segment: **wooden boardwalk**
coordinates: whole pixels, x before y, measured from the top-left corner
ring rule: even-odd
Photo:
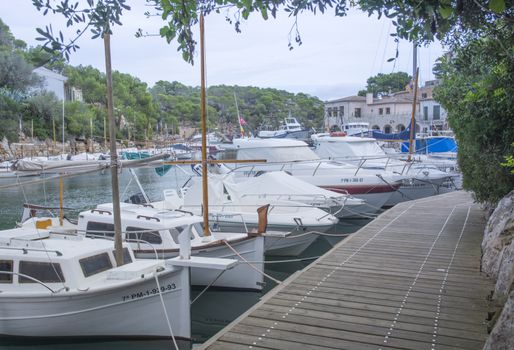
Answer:
[[[256,305],[199,348],[215,350],[248,349],[353,349],[442,349],[481,349],[487,336],[485,321],[488,309],[487,297],[494,286],[480,272],[480,245],[485,223],[482,212],[468,193],[461,191],[400,204],[389,210],[336,246],[329,252],[305,269],[296,273],[269,293]]]

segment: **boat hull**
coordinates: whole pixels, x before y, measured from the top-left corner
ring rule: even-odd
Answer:
[[[319,236],[315,234],[305,234],[299,233],[297,234],[289,235],[285,237],[274,236],[270,235],[265,236],[265,247],[266,255],[271,256],[297,256],[304,252]]]
[[[447,178],[425,179],[411,178],[413,179],[404,180],[404,183],[400,186],[399,190],[394,193],[391,197],[385,204],[386,208],[387,207],[393,206],[401,202],[423,198],[435,195],[440,194],[440,188],[447,180]]]
[[[113,336],[120,337],[171,337],[156,283],[153,275],[134,283],[96,292],[88,291],[61,292],[44,296],[6,296],[1,299],[0,312],[0,334],[14,336],[49,337]],[[189,306],[190,292],[188,271],[183,269],[159,274],[159,284],[175,338],[187,339],[191,338]]]
[[[243,258],[248,261],[260,271],[264,270],[264,237],[253,237],[233,242],[229,242],[230,245],[240,256],[236,254],[226,245],[217,240],[224,239],[223,234],[216,232],[214,235],[215,243],[200,249],[192,249],[191,255],[213,258],[218,258],[235,259],[241,262],[235,267],[223,273],[212,285],[216,287],[223,288],[258,291],[262,290],[263,284],[263,275],[244,262]],[[218,276],[220,272],[216,270],[200,268],[191,268],[191,285],[203,286],[210,285]],[[157,250],[159,258],[169,259],[178,256],[177,250]],[[155,251],[142,251],[134,248],[136,257],[146,259],[155,259]]]

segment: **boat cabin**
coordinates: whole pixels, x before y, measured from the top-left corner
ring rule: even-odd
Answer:
[[[37,229],[38,221],[45,221],[49,219],[31,218],[20,227],[8,230],[0,231],[0,290],[2,294],[12,292],[46,293],[51,292],[87,289],[101,280],[103,285],[109,284],[109,280],[115,281],[121,279],[115,275],[117,269],[114,254],[113,242],[100,239],[91,239],[67,230],[61,230],[59,226],[54,226],[43,229]],[[125,246],[123,255],[125,264],[134,262],[134,256],[129,247]]]
[[[128,241],[136,251],[139,250],[179,249],[179,240],[178,236],[186,229],[190,229],[191,245],[201,244],[203,236],[203,232],[202,217],[195,216],[191,213],[181,211],[159,210],[148,204],[141,205],[126,203],[120,203],[122,231],[123,239]],[[78,232],[82,233],[90,237],[101,237],[114,238],[113,208],[112,203],[98,205],[95,209],[82,212],[79,215],[77,227]]]
[[[281,125],[280,130],[291,131],[295,131],[302,130],[302,125],[298,122],[296,118],[292,117],[287,117],[289,118],[285,118],[283,124]]]

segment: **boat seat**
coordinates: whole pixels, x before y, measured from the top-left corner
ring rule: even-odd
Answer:
[[[176,190],[172,189],[167,189],[163,191],[164,199],[164,208],[174,210],[179,209],[183,206],[184,202],[183,197],[180,197]]]

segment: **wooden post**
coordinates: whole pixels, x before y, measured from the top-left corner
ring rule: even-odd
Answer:
[[[201,151],[202,155],[202,178],[203,200],[203,214],[204,232],[204,236],[209,236],[210,234],[209,226],[208,197],[208,165],[207,161],[206,122],[206,93],[205,70],[205,62],[204,17],[202,13],[200,16],[200,45],[201,67],[201,107],[202,147]]]
[[[415,79],[414,94],[412,107],[411,122],[410,132],[409,143],[409,153],[407,161],[411,161],[412,159],[413,147],[413,142],[416,125],[415,127],[415,115],[417,104],[417,96],[418,84],[419,68],[417,68],[416,71],[415,75]]]
[[[110,40],[110,33],[104,33],[104,42],[107,86],[107,107],[109,126],[110,148],[110,158],[111,176],[112,190],[113,212],[114,226],[115,234],[114,238],[115,256],[116,262],[118,266],[123,265],[123,258],[122,243],[121,228],[120,205],[119,193],[118,172],[118,159],[116,147],[116,127],[114,119],[113,108],[112,74],[111,63]]]

